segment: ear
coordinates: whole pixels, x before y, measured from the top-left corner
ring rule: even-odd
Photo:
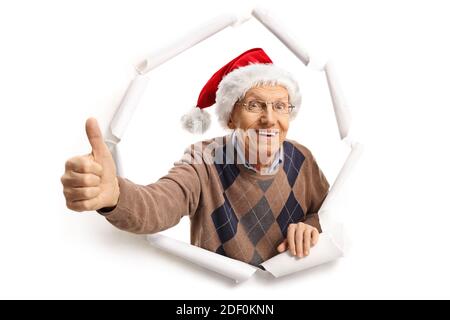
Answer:
[[[232,129],[236,129],[238,127],[234,120],[233,120],[235,117],[236,107],[236,103],[233,107],[232,111],[229,116],[229,119],[227,124],[228,128]]]
[[[230,129],[236,129],[236,125],[234,123],[231,117],[231,115],[227,124]]]

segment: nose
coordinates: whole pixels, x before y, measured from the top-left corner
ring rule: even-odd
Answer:
[[[270,105],[266,105],[266,107],[264,111],[261,114],[260,122],[266,126],[266,127],[270,127],[274,125],[275,123],[275,115],[271,105],[269,104]]]

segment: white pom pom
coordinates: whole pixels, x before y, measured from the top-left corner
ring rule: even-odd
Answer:
[[[183,115],[181,119],[182,125],[184,129],[191,133],[202,134],[207,131],[210,125],[211,121],[210,114],[197,107],[192,108],[187,114]]]

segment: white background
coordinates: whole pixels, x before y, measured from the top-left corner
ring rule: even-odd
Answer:
[[[0,298],[111,298],[186,299],[215,298],[244,299],[375,298],[450,298],[449,216],[448,195],[450,176],[448,166],[449,107],[448,79],[450,73],[448,33],[450,25],[446,1],[313,1],[270,1],[258,3],[278,17],[294,37],[316,57],[333,57],[354,119],[355,136],[365,144],[365,154],[342,195],[345,204],[335,217],[345,222],[349,244],[346,257],[334,263],[280,279],[257,276],[240,285],[151,248],[142,237],[118,231],[95,213],[76,213],[66,209],[60,181],[68,157],[91,152],[84,131],[84,121],[94,115],[105,129],[133,74],[133,66],[144,56],[222,12],[251,7],[252,2],[230,1],[226,4],[215,1],[95,1],[16,1],[0,3],[0,130],[2,145],[0,163],[2,170],[0,222]],[[309,73],[280,42],[256,22],[249,22],[236,29],[228,29],[193,48],[152,72],[147,103],[138,108],[122,143],[127,177],[138,183],[147,184],[164,175],[189,143],[225,133],[216,125],[205,136],[191,136],[180,130],[179,117],[193,106],[204,83],[217,69],[240,53],[252,47],[263,47],[276,63],[291,70],[301,79],[305,100],[298,118],[292,124],[289,136],[310,147],[331,183],[345,156],[346,149],[339,142],[329,97],[321,74]],[[184,219],[180,224],[166,233],[188,241],[189,221]]]

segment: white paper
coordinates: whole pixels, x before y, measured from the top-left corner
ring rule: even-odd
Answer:
[[[240,261],[225,257],[216,253],[204,249],[187,243],[170,238],[161,234],[147,235],[148,241],[154,246],[191,262],[205,268],[220,274],[234,280],[239,283],[248,279],[257,271],[256,267],[250,265]]]
[[[347,106],[344,95],[341,89],[335,69],[333,64],[330,60],[324,68],[329,89],[335,114],[338,127],[340,134],[341,139],[347,137],[350,128],[351,122],[351,118],[350,113]]]
[[[125,177],[124,171],[122,163],[123,163],[122,160],[119,148],[119,145],[115,145],[110,150],[112,154],[116,167],[116,172],[117,176],[121,177]]]
[[[277,255],[261,264],[265,270],[272,274],[275,277],[279,277],[296,272],[308,269],[334,260],[342,256],[343,252],[330,235],[325,233],[322,233],[316,246],[310,249],[310,253],[307,257],[301,258],[293,257],[288,251]]]
[[[130,84],[120,104],[115,113],[110,125],[110,130],[113,136],[120,141],[125,131],[127,126],[130,121],[135,110],[139,103],[141,97],[147,88],[148,78],[144,76],[137,74]]]
[[[231,26],[238,21],[238,17],[233,14],[223,14],[210,20],[189,33],[183,34],[181,38],[174,41],[169,45],[159,49],[151,54],[142,62],[136,68],[139,74],[144,74],[173,58],[179,54],[201,42],[229,26]]]
[[[229,258],[193,245],[159,234],[147,235],[148,241],[154,246],[181,258],[229,278],[239,283],[248,279],[256,272],[257,268],[249,264],[233,259]],[[316,246],[310,250],[310,256],[300,259],[292,256],[287,252],[281,253],[261,264],[264,269],[275,277],[279,277],[296,272],[308,269],[336,259],[343,255],[342,251],[329,234],[322,233]]]
[[[221,15],[168,46],[156,51],[135,69],[138,73],[130,85],[110,125],[110,134],[108,138],[112,148],[116,147],[114,156],[119,168],[121,164],[117,147],[120,140],[146,86],[148,80],[142,75],[230,25],[235,26],[246,21],[247,17],[240,19],[235,15]],[[256,272],[257,268],[250,265],[171,238],[160,234],[146,236],[148,241],[156,247],[234,280],[240,282],[247,280]],[[278,277],[313,267],[336,259],[343,255],[342,247],[332,238],[331,233],[327,233],[328,229],[324,228],[325,232],[321,234],[318,244],[312,248],[308,257],[300,259],[293,257],[288,253],[282,253],[261,264],[273,276]],[[341,139],[347,138],[350,127],[350,115],[338,83],[335,72],[331,63],[327,63],[324,68],[340,133]],[[251,14],[271,32],[306,65],[311,61],[307,52],[294,41],[280,25],[264,10],[255,7]],[[320,212],[332,212],[337,193],[341,188],[361,152],[360,145],[352,144],[352,151],[347,159],[325,201]],[[119,169],[119,173],[123,174],[123,170]]]
[[[260,8],[256,8],[252,11],[252,15],[260,22],[271,32],[295,55],[306,65],[308,65],[310,60],[309,56],[305,49],[300,46],[289,34],[266,10]]]
[[[363,145],[357,142],[353,142],[351,146],[351,151],[349,154],[333,184],[329,191],[327,196],[324,201],[319,211],[319,216],[323,216],[327,212],[332,212],[339,198],[338,196],[340,191],[343,190],[344,185],[353,171],[355,166],[359,160],[360,157],[363,151]]]

